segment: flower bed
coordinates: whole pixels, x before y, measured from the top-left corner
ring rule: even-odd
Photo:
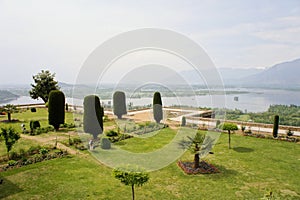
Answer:
[[[14,160],[9,160],[7,163],[7,164],[0,165],[0,172],[5,171],[11,169],[17,168],[28,165],[36,163],[57,158],[61,158],[67,156],[69,152],[58,149],[49,153],[47,149],[41,149],[39,153],[37,153],[25,158],[25,157],[16,161]]]
[[[201,161],[199,164],[199,168],[194,168],[194,162],[186,161],[178,161],[177,165],[187,174],[207,174],[218,173],[220,172],[216,167],[211,164],[210,164],[205,161]]]

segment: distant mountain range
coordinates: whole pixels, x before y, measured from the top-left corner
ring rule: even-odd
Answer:
[[[286,88],[295,87],[300,88],[300,58],[292,61],[280,63],[273,66],[265,69],[249,68],[245,69],[241,68],[219,68],[218,70],[223,81],[226,86],[249,87],[257,87],[255,86],[264,87],[275,87]],[[182,71],[182,76],[187,80],[188,80],[194,84],[203,84],[203,80],[199,80],[199,75],[198,77],[192,69],[188,71]]]
[[[243,85],[255,85],[268,86],[285,87],[300,86],[300,59],[298,59],[291,61],[278,64],[275,65],[257,74],[251,75],[242,80]]]
[[[12,93],[12,92],[5,90],[0,90],[0,103],[4,103],[17,99],[19,96],[15,94]]]

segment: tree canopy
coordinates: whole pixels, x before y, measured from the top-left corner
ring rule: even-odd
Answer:
[[[228,135],[229,149],[231,148],[231,139],[230,134],[231,136],[231,131],[238,130],[238,126],[236,124],[232,123],[224,122],[226,123],[221,123],[219,126],[219,128],[223,130],[227,130],[228,131]]]
[[[16,106],[12,104],[8,104],[4,106],[0,109],[1,110],[2,110],[7,113],[8,121],[9,122],[11,122],[11,114],[17,111],[18,110]]]
[[[112,174],[116,179],[120,180],[123,184],[131,186],[132,190],[132,199],[134,200],[135,198],[134,189],[134,185],[141,186],[145,184],[149,179],[149,174],[147,173],[143,170],[137,167],[131,166],[127,166],[125,167],[121,167],[114,169]]]
[[[41,72],[36,75],[33,76],[34,84],[31,84],[32,88],[29,92],[30,96],[34,99],[36,99],[41,98],[45,103],[48,102],[49,94],[52,90],[59,90],[58,82],[56,81],[55,80],[55,73],[51,74],[51,72],[47,70],[46,71],[42,70]]]

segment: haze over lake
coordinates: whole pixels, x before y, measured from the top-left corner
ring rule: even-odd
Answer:
[[[233,109],[239,109],[243,111],[254,112],[259,112],[266,111],[270,105],[279,104],[288,105],[292,104],[296,105],[300,105],[300,90],[269,89],[253,88],[229,88],[226,90],[235,91],[242,91],[246,93],[234,94],[229,94],[225,95],[225,102],[226,108]],[[178,105],[184,106],[205,107],[218,108],[223,107],[224,103],[223,101],[224,99],[223,95],[218,95],[215,94],[211,95],[186,96],[174,97],[166,97],[162,96],[163,100],[163,105],[167,106]],[[135,106],[142,106],[152,104],[152,97],[131,98],[127,95],[127,104],[131,103]],[[19,104],[26,104],[43,103],[43,100],[34,100],[28,96],[22,96],[14,100],[7,103],[18,105]],[[68,97],[65,101],[70,104],[82,105],[83,100],[78,98],[73,98]],[[106,106],[111,99],[105,98],[107,99],[102,98],[101,100]],[[101,99],[101,94],[99,94],[99,95]]]

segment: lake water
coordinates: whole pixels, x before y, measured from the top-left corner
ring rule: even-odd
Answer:
[[[239,109],[243,111],[247,110],[249,112],[259,112],[266,111],[270,105],[279,104],[288,105],[292,104],[296,105],[300,105],[300,91],[281,90],[269,89],[256,89],[235,89],[235,90],[239,91],[243,91],[247,90],[249,93],[240,94],[218,95],[211,95],[188,97],[162,97],[163,105],[167,106],[176,105],[183,105],[199,107],[204,107],[221,108],[225,107],[231,109]],[[43,103],[43,100],[34,100],[27,96],[23,96],[19,98],[8,103],[17,105],[20,104],[24,104]],[[152,104],[152,98],[127,98],[127,103],[131,102],[135,106],[140,106]],[[79,99],[66,98],[66,102],[70,104],[81,105],[83,101]],[[108,104],[110,100],[104,100],[101,102]],[[231,92],[233,89],[230,89]],[[237,97],[238,99],[234,98]]]

